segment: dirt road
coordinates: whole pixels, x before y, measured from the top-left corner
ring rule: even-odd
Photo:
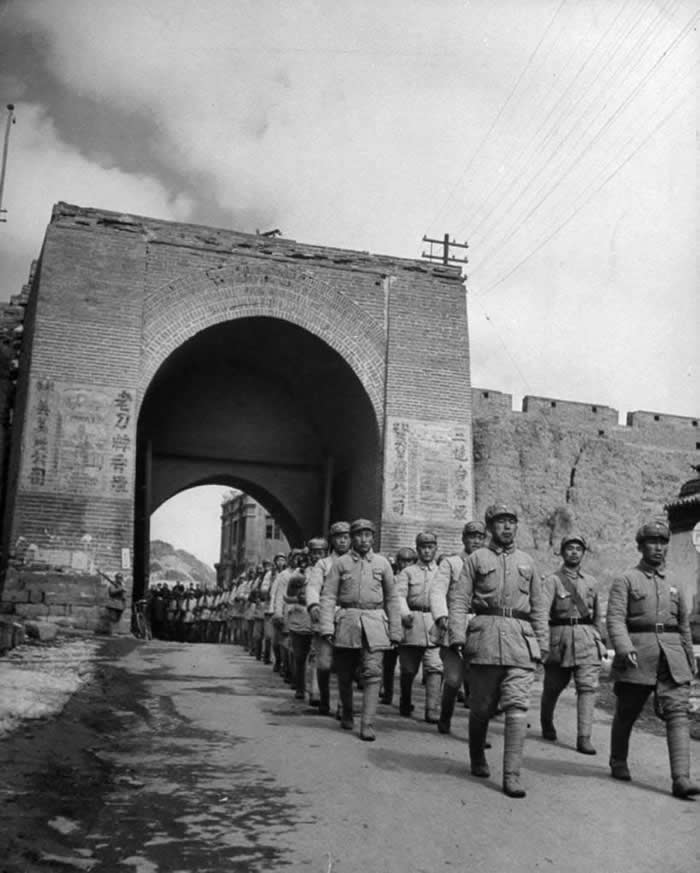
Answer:
[[[224,873],[283,870],[317,873],[409,873],[537,871],[628,873],[690,873],[698,868],[700,804],[672,799],[664,738],[644,731],[635,732],[630,762],[635,782],[626,784],[611,781],[606,764],[610,716],[599,714],[594,737],[600,754],[590,758],[576,754],[573,692],[566,691],[558,708],[559,744],[540,741],[533,709],[523,779],[529,795],[523,800],[509,800],[500,791],[503,723],[497,719],[490,730],[492,778],[484,782],[467,774],[467,710],[459,709],[452,736],[444,737],[418,719],[399,718],[397,708],[380,707],[377,742],[368,745],[293,697],[277,675],[235,647],[109,640],[101,651],[95,679],[76,694],[60,716],[25,728],[0,742],[0,870],[4,873],[95,871],[145,873]],[[699,743],[693,742],[694,774],[700,776]]]

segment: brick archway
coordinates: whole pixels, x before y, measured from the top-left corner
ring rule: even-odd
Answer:
[[[380,434],[383,429],[385,364],[385,329],[331,283],[297,270],[287,271],[275,264],[274,273],[261,264],[259,268],[230,266],[184,274],[164,284],[146,298],[144,310],[141,400],[158,369],[175,349],[206,328],[241,318],[268,317],[287,321],[311,333],[328,345],[346,361],[361,382],[371,401]]]

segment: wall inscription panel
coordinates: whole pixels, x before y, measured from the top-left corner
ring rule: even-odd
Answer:
[[[392,417],[388,420],[384,488],[385,518],[396,520],[428,519],[448,523],[462,522],[470,518],[472,505],[472,482],[471,435],[465,424],[450,422],[426,422]]]
[[[134,390],[78,386],[47,379],[36,379],[31,386],[21,486],[27,490],[130,499],[134,469],[135,445]]]

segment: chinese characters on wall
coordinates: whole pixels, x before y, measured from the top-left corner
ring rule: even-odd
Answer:
[[[467,519],[471,511],[471,466],[469,433],[465,426],[452,423],[430,423],[392,418],[388,423],[384,502],[386,515],[403,518],[430,518],[436,521],[461,522]]]
[[[83,388],[46,379],[35,380],[30,395],[25,459],[23,470],[24,486],[32,490],[57,491],[106,497],[129,497],[133,474],[135,450],[134,392],[127,389]]]

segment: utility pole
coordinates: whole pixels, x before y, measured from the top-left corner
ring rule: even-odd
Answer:
[[[431,261],[441,261],[444,265],[455,264],[468,263],[468,257],[459,258],[451,255],[450,248],[458,248],[466,250],[468,246],[467,242],[459,243],[454,240],[450,241],[449,234],[445,234],[442,240],[432,239],[424,235],[422,241],[430,244],[430,248],[429,252],[423,251],[421,257]],[[433,244],[441,246],[442,253],[433,253]]]
[[[0,222],[6,222],[7,219],[4,216],[6,210],[2,208],[3,194],[9,143],[9,138],[11,125],[15,123],[14,112],[14,104],[7,104],[8,115],[7,117],[2,158],[2,164],[0,170]]]

